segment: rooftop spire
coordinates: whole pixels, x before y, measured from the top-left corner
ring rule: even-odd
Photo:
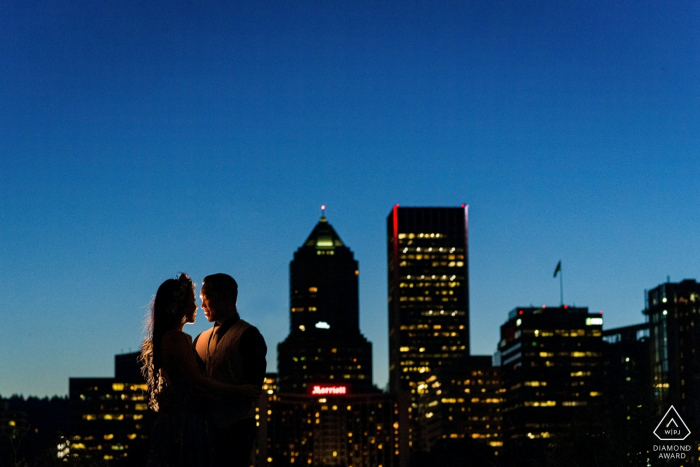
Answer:
[[[323,249],[329,248],[340,247],[344,246],[343,242],[333,228],[328,222],[325,216],[325,205],[321,205],[321,218],[305,242],[303,246],[312,246]]]

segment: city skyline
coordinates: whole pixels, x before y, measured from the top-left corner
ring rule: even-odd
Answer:
[[[558,260],[562,261],[565,303],[604,312],[604,329],[643,322],[644,292],[664,282],[698,278],[700,215],[700,88],[699,5],[693,2],[610,5],[603,1],[568,6],[552,1],[535,5],[467,3],[271,3],[217,2],[205,8],[184,3],[177,5],[31,3],[10,1],[0,5],[0,246],[1,340],[7,349],[0,361],[0,396],[68,394],[68,377],[109,375],[114,354],[138,349],[149,301],[162,281],[185,271],[199,283],[208,273],[227,272],[240,282],[240,315],[260,329],[268,343],[268,370],[276,370],[276,345],[288,334],[288,262],[326,204],[328,218],[359,261],[360,330],[373,345],[374,381],[382,389],[388,380],[388,325],[385,217],[392,206],[469,206],[471,354],[492,354],[496,349],[499,328],[515,305],[559,305],[559,280],[551,277]],[[209,326],[201,315],[186,331],[194,335]]]

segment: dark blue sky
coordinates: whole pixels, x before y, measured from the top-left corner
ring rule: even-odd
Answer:
[[[327,217],[360,263],[361,328],[374,345],[375,382],[383,387],[387,380],[388,353],[385,219],[393,206],[470,206],[472,353],[492,354],[508,311],[519,305],[559,304],[559,283],[551,277],[558,259],[563,261],[565,302],[604,311],[606,328],[642,321],[643,292],[667,279],[700,278],[700,5],[697,1],[661,2],[462,1],[458,2],[296,1],[223,2],[7,1],[0,3],[0,266],[1,320],[0,394],[67,394],[69,376],[111,376],[114,354],[139,348],[147,306],[161,281],[185,270],[199,283],[207,273],[228,272],[239,280],[241,316],[259,326],[269,345],[269,371],[276,370],[276,346],[288,333],[288,263],[318,220],[320,204],[327,204]],[[201,312],[198,323],[185,329],[194,334],[206,328]]]

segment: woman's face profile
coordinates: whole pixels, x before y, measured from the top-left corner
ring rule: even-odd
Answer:
[[[196,304],[194,292],[192,292],[189,297],[185,315],[186,319],[186,323],[194,323],[196,318],[197,304]]]

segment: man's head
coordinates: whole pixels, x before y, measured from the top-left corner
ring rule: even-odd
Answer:
[[[200,294],[202,301],[202,308],[209,322],[216,322],[220,324],[227,319],[237,313],[236,307],[238,292],[238,286],[235,280],[231,276],[221,273],[210,275],[204,278]]]

